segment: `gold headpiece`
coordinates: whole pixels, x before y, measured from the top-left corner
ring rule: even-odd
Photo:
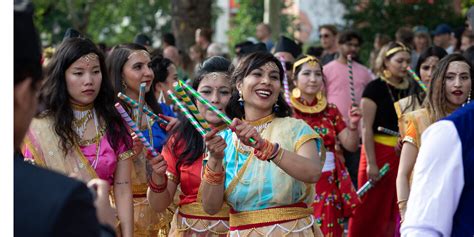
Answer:
[[[410,53],[410,49],[403,44],[404,43],[397,42],[398,46],[399,44],[400,46],[393,48],[389,50],[385,53],[385,57],[389,57],[389,56],[401,51],[405,51],[409,53]]]
[[[319,62],[319,60],[315,57],[310,55],[306,55],[306,57],[300,59],[293,64],[293,74],[294,74],[297,67],[305,63],[309,62],[311,66],[315,66],[317,62],[318,64]]]
[[[276,70],[274,71],[279,71],[279,70],[278,66],[273,62],[271,61],[266,63],[262,66],[261,67],[261,68],[267,71]]]
[[[209,78],[213,81],[217,79],[219,77],[229,78],[229,75],[227,73],[223,72],[212,72],[207,74],[206,75],[205,73],[204,78]]]
[[[129,59],[134,55],[140,53],[148,57],[150,57],[150,53],[149,55],[148,51],[144,50],[136,50],[134,51],[126,58]]]
[[[89,63],[93,60],[94,60],[98,59],[98,55],[94,53],[90,53],[88,54],[87,54],[79,58],[79,60],[80,60],[88,65],[89,65]]]

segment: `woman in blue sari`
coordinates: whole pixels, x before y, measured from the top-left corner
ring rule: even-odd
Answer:
[[[201,184],[203,208],[207,213],[213,214],[219,211],[224,201],[231,207],[230,216],[230,236],[323,236],[315,223],[311,206],[315,192],[314,187],[321,174],[321,164],[317,146],[318,135],[302,120],[290,118],[291,110],[282,97],[283,68],[278,60],[270,54],[260,52],[251,54],[241,60],[236,67],[231,79],[234,89],[232,97],[227,107],[227,114],[235,118],[230,126],[215,137],[216,131],[209,132],[205,138],[207,148],[209,152],[209,160],[206,166]],[[250,137],[256,142],[249,142]]]

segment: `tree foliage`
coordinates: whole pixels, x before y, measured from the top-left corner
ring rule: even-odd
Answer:
[[[145,33],[158,40],[160,33],[171,30],[170,23],[171,18],[169,14],[171,6],[170,1],[164,0],[148,0],[144,1],[128,0],[109,1],[87,0],[66,0],[62,1],[46,0],[35,0],[36,11],[35,12],[35,20],[44,45],[56,44],[60,42],[67,28],[71,27],[76,29],[96,42],[104,42],[109,45],[132,41],[135,35],[139,33]]]
[[[345,5],[348,10],[345,19],[348,20],[349,25],[358,30],[366,43],[362,48],[361,55],[363,62],[367,60],[376,33],[382,33],[388,35],[393,39],[396,31],[403,26],[412,27],[418,25],[423,25],[432,30],[440,23],[447,23],[454,27],[464,25],[463,17],[455,13],[452,0],[437,0],[430,4],[427,0],[411,1],[414,3],[404,3],[396,1],[369,0],[366,4],[362,4],[357,0],[339,0]]]

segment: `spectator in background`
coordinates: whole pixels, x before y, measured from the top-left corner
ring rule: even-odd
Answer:
[[[386,34],[376,33],[373,45],[373,49],[370,54],[369,62],[369,66],[372,72],[374,71],[375,63],[375,61],[381,48],[390,41],[390,37],[387,35]]]
[[[424,26],[415,26],[413,29],[414,34],[413,45],[414,46],[412,51],[411,58],[411,68],[415,68],[417,64],[420,54],[430,46],[431,46],[431,38],[429,34],[428,28]]]
[[[175,43],[175,38],[173,34],[171,33],[164,33],[162,36],[162,49],[164,49],[169,46],[176,46]]]
[[[212,31],[211,29],[203,28],[199,28],[196,30],[195,37],[195,43],[201,47],[206,53],[208,48],[212,41]]]
[[[298,56],[302,53],[302,49],[300,45],[298,44],[293,40],[289,38],[284,36],[280,36],[279,40],[276,45],[274,49],[274,56],[278,59],[285,64],[285,68],[287,79],[288,77],[288,81],[290,92],[294,87],[294,85],[292,81],[292,76],[293,63]]]
[[[399,42],[403,43],[405,46],[410,48],[411,49],[413,48],[413,44],[414,34],[411,28],[407,27],[402,27],[398,29],[395,35],[396,41]]]
[[[349,124],[350,120],[349,115],[352,103],[350,94],[349,75],[347,61],[348,54],[355,58],[359,52],[362,42],[362,38],[357,32],[350,30],[339,33],[338,39],[338,58],[326,64],[323,68],[326,79],[327,97],[329,103],[334,103],[342,114],[345,123]],[[372,79],[368,69],[363,65],[353,61],[352,66],[352,70],[354,82],[355,94],[355,103],[359,105],[365,87]],[[360,153],[360,149],[357,145],[357,149],[354,153],[343,149],[346,166],[348,168],[350,175],[355,187],[357,187],[357,176]],[[361,143],[359,138],[357,144]],[[341,152],[339,148],[337,152]]]
[[[72,28],[68,28],[65,33],[63,39],[63,41],[70,38],[82,37],[82,34],[78,31]]]
[[[468,60],[471,65],[474,65],[474,46],[472,46],[468,48],[463,52],[463,56]]]
[[[198,70],[200,65],[204,60],[205,52],[201,49],[199,45],[195,44],[189,48],[189,56],[192,62],[193,72],[193,76]]]
[[[433,38],[433,44],[436,46],[444,48],[447,52],[449,54],[453,53],[454,51],[454,47],[451,43],[451,36],[452,30],[450,26],[446,24],[441,24],[436,27],[436,29],[432,32]]]
[[[451,45],[454,47],[453,52],[456,53],[462,53],[461,49],[462,37],[463,34],[465,30],[465,27],[463,26],[459,26],[461,27],[456,27],[451,35]]]
[[[206,54],[207,58],[215,56],[224,56],[224,54],[223,49],[221,45],[217,43],[211,43],[207,49],[207,50]]]
[[[152,50],[152,42],[150,38],[146,34],[142,33],[140,33],[135,37],[133,42],[140,45],[145,47],[147,50],[147,51],[151,52]]]
[[[178,75],[178,78],[181,80],[186,81],[189,77],[185,71],[183,61],[178,49],[174,46],[169,46],[163,50],[163,57],[168,59],[172,61],[172,62],[176,67]]]
[[[469,31],[474,31],[474,5],[473,7],[472,5],[466,14],[466,21],[467,29],[471,30]]]
[[[474,33],[466,28],[466,29],[463,33],[461,38],[461,42],[460,47],[461,52],[463,52],[469,48],[470,47],[474,45]]]
[[[265,43],[266,47],[268,52],[270,52],[274,45],[272,40],[271,37],[272,37],[272,33],[271,28],[269,24],[262,23],[256,26],[256,38],[261,42]]]
[[[337,50],[338,50],[336,41],[337,39],[338,30],[337,30],[336,26],[328,24],[324,25],[319,26],[319,34],[321,45],[324,49],[324,50],[321,57],[321,62],[323,66],[329,62],[337,58]]]

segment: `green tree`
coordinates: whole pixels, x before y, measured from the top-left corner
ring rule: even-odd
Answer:
[[[67,28],[71,27],[78,30],[96,42],[104,42],[109,45],[132,41],[135,35],[139,33],[145,33],[157,39],[161,32],[170,31],[170,22],[171,18],[169,14],[171,6],[170,2],[166,0],[149,0],[145,1],[127,0],[112,1],[82,0],[68,0],[64,1],[44,0],[35,0],[36,9],[35,16],[37,27],[41,35],[42,40],[45,45],[57,44],[61,41]]]
[[[367,62],[370,51],[372,47],[375,34],[380,33],[386,34],[394,38],[395,33],[400,27],[405,26],[412,27],[418,25],[423,25],[433,30],[439,23],[447,23],[453,26],[463,26],[463,17],[455,13],[452,1],[448,0],[436,0],[433,4],[429,3],[425,0],[421,0],[415,3],[408,4],[395,1],[369,0],[366,4],[362,4],[357,0],[340,0],[346,7],[348,11],[345,17],[351,27],[358,30],[365,42],[361,51],[361,57],[364,62]]]

